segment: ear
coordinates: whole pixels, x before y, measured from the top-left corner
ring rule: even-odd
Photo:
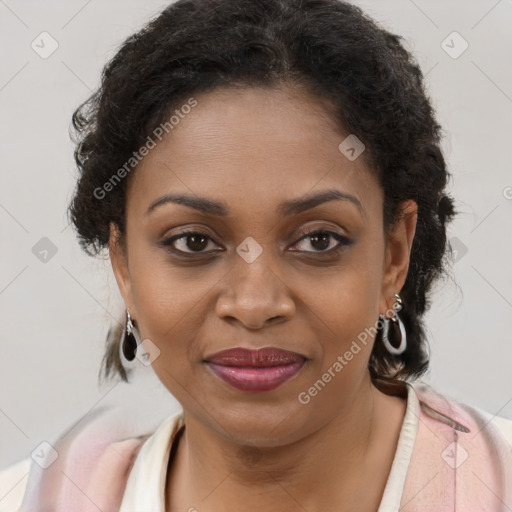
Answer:
[[[393,306],[395,293],[399,293],[405,282],[409,266],[411,249],[415,233],[417,220],[417,205],[415,201],[411,200],[406,200],[401,205],[401,215],[389,234],[385,254],[384,272],[382,286],[380,304],[380,313],[383,314]]]
[[[120,232],[118,227],[113,221],[110,224],[109,249],[109,255],[113,271],[118,287],[126,305],[134,316],[131,283],[127,256],[125,248],[120,241]]]

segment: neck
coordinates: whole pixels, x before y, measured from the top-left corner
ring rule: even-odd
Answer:
[[[168,510],[189,510],[193,504],[202,512],[246,509],[247,503],[251,503],[251,509],[268,509],[276,512],[301,509],[311,510],[332,509],[332,503],[342,503],[347,506],[343,510],[363,510],[360,500],[368,500],[367,476],[371,474],[375,479],[376,452],[382,459],[382,430],[379,425],[378,416],[382,416],[382,397],[386,396],[375,388],[368,377],[351,400],[333,419],[311,434],[293,443],[269,447],[257,447],[240,444],[221,436],[191,417],[185,416],[185,429],[180,439],[177,451],[168,474],[167,489]],[[380,499],[387,475],[386,471],[384,478],[373,499]]]

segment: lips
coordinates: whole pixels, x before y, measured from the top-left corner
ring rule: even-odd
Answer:
[[[284,365],[294,363],[306,359],[299,354],[294,352],[268,347],[255,350],[240,348],[229,349],[216,353],[208,358],[206,361],[226,366],[251,367],[264,367]]]
[[[207,358],[205,362],[212,372],[223,381],[235,388],[242,391],[256,392],[269,391],[276,388],[294,376],[302,367],[306,361],[305,357],[297,353],[272,347],[268,347],[257,350],[244,349],[239,347],[218,352]]]

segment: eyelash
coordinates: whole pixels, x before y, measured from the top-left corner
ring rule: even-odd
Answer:
[[[332,255],[336,254],[351,244],[350,240],[344,236],[336,232],[325,229],[314,229],[303,234],[299,240],[292,245],[296,245],[303,240],[318,234],[327,234],[339,242],[337,246],[328,250],[318,251],[296,251],[299,252],[303,252],[324,255]],[[190,252],[178,250],[171,245],[177,240],[197,235],[201,236],[213,241],[213,239],[204,232],[192,230],[182,232],[162,241],[161,245],[180,255],[191,255],[208,254],[208,252],[219,252],[217,251],[192,251]]]

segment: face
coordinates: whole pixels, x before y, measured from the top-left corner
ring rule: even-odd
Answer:
[[[183,406],[186,415],[219,434],[234,440],[270,446],[291,442],[312,433],[347,408],[369,377],[367,366],[373,344],[372,325],[393,306],[393,294],[399,292],[405,280],[415,222],[414,212],[401,219],[385,244],[383,221],[383,193],[377,181],[364,165],[362,156],[351,161],[337,147],[348,136],[327,117],[328,106],[296,89],[255,89],[239,90],[221,89],[196,97],[197,105],[150,151],[131,176],[127,192],[125,252],[117,243],[117,231],[112,224],[110,252],[117,283],[144,340],[149,339],[161,352],[151,365],[161,381]],[[213,354],[236,347],[251,349],[271,347],[295,353],[297,364],[279,385],[264,390],[242,389],[221,379],[208,362]],[[370,333],[364,344],[360,339],[365,331]],[[259,379],[273,379],[271,371]],[[175,203],[176,195],[189,198]]]

